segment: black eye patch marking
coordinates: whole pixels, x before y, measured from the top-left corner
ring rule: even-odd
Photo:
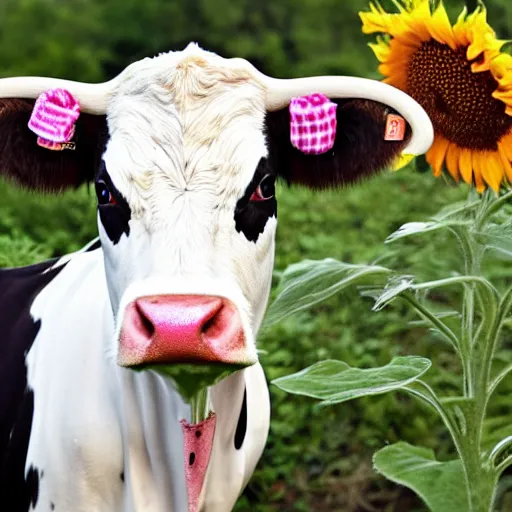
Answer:
[[[101,222],[109,238],[114,245],[118,243],[123,233],[129,236],[130,232],[129,222],[131,218],[131,210],[126,200],[114,185],[106,169],[105,163],[102,161],[98,175],[96,177],[96,182],[100,182],[104,183],[115,201],[105,204],[97,204]]]
[[[250,201],[251,197],[258,187],[261,181],[268,175],[275,176],[269,166],[266,158],[262,158],[257,167],[252,180],[245,192],[243,197],[237,202],[234,215],[236,229],[239,233],[243,233],[247,240],[256,243],[260,235],[264,230],[269,218],[273,217],[277,217],[277,202],[275,197],[262,201]],[[267,176],[266,180],[270,179]]]

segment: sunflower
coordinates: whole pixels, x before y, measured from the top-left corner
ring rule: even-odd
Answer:
[[[426,157],[436,176],[440,175],[444,166],[457,182],[461,178],[481,192],[488,186],[497,192],[504,181],[512,182],[512,56],[501,51],[507,41],[499,40],[487,22],[485,7],[481,3],[471,15],[464,9],[455,24],[451,24],[442,2],[432,11],[429,0],[393,0],[399,13],[387,13],[376,0],[370,6],[370,12],[360,12],[364,33],[381,33],[376,43],[370,45],[381,64],[378,69],[385,77],[384,81],[406,92],[422,105],[431,118],[435,132],[435,140]]]

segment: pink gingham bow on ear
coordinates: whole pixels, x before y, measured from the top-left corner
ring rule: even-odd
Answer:
[[[33,132],[38,135],[37,144],[50,150],[74,149],[74,144],[69,144],[75,133],[75,124],[79,117],[80,113],[80,106],[78,102],[71,93],[63,89],[52,89],[41,94],[36,101],[28,125]]]
[[[319,93],[315,93],[310,95],[292,98],[289,106],[290,116],[290,136],[292,145],[302,152],[306,154],[318,155],[329,151],[334,145],[337,124],[336,113],[337,105],[329,100],[327,97]]]

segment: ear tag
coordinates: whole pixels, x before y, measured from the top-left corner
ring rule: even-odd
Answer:
[[[290,118],[290,139],[293,146],[303,153],[313,155],[317,155],[325,153],[332,149],[334,145],[336,134],[337,120],[336,116],[337,104],[333,103],[325,95],[318,93],[310,95],[292,98],[289,106]]]
[[[405,136],[405,120],[401,116],[394,114],[388,114],[387,116],[384,140],[389,141],[402,141]]]
[[[69,150],[74,150],[76,147],[75,143],[71,141],[75,132],[75,124],[79,117],[80,113],[80,106],[78,102],[71,93],[63,89],[52,89],[41,94],[36,101],[28,125],[29,129],[39,136],[37,140],[38,145],[47,149],[56,151]]]

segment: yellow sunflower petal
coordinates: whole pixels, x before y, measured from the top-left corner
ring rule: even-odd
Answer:
[[[446,154],[446,167],[448,171],[455,180],[458,181],[460,177],[459,173],[458,164],[459,160],[460,150],[455,144],[451,143],[448,146]]]
[[[472,163],[475,186],[476,190],[480,193],[484,192],[486,188],[482,175],[481,171],[482,167],[482,162],[486,163],[485,162],[485,152],[472,152]]]
[[[478,193],[480,193],[480,194],[484,192],[486,188],[486,186],[482,178],[482,175],[479,173],[475,173],[475,187]]]
[[[449,143],[447,139],[439,135],[437,135],[432,146],[426,155],[426,159],[428,163],[432,168],[435,176],[437,177],[441,175],[443,163],[445,158]]]
[[[501,160],[497,152],[486,152],[485,158],[484,162],[480,161],[481,167],[481,173],[485,181],[495,192],[499,191],[501,183],[503,179],[503,169],[502,165]]]
[[[492,96],[497,99],[501,101],[507,106],[511,107],[512,105],[512,89],[507,91],[503,91],[498,89],[492,93]],[[507,114],[511,115],[508,111]]]
[[[512,183],[512,168],[511,161],[512,159],[509,159],[505,148],[503,143],[501,141],[498,145],[498,151],[505,174],[509,183]]]
[[[454,37],[457,44],[461,46],[465,46],[470,43],[468,27],[467,13],[467,9],[465,6],[463,10],[460,14],[453,28]]]
[[[487,58],[485,51],[479,59],[471,64],[471,70],[473,73],[477,73],[481,72],[488,71],[490,67],[490,60],[491,59]]]
[[[500,151],[508,160],[512,162],[512,131],[509,132],[509,133],[502,138],[498,144]]]
[[[472,61],[476,59],[481,55],[484,51],[483,37],[477,35],[473,40],[467,49],[466,56],[468,60]]]
[[[396,15],[384,13],[376,12],[359,12],[360,18],[363,24],[362,29],[363,33],[368,34],[378,32],[391,34],[391,27],[393,26]]]
[[[410,19],[409,24],[413,30],[413,33],[416,34],[421,41],[427,41],[432,38],[427,25],[431,24],[432,16],[430,10],[429,0],[419,0],[412,3],[410,9]]]
[[[392,14],[386,13],[378,3],[370,3],[370,12],[358,12],[362,23],[362,29],[363,33],[368,34],[378,32],[384,33],[413,43],[422,42],[427,34],[423,28],[411,25],[415,18],[406,10],[402,9],[400,14]],[[421,3],[426,2],[429,0],[421,0]]]
[[[500,87],[509,88],[512,92],[512,55],[503,53],[502,53],[492,60],[490,64],[490,69],[493,76],[498,83]]]
[[[490,61],[497,56],[498,56],[501,48],[505,42],[497,39],[494,30],[488,24],[486,18],[486,12],[484,8],[476,11],[474,17],[468,26],[468,30],[470,35],[470,43],[467,50],[467,58],[472,61],[478,59],[477,61],[472,64],[472,72],[478,72],[488,70]]]
[[[389,57],[389,47],[386,45],[382,45],[378,43],[370,43],[367,45],[371,48],[379,62],[383,62],[387,60]]]
[[[431,20],[428,26],[429,32],[439,43],[446,44],[455,51],[457,45],[456,44],[454,34],[446,11],[443,4],[441,2],[437,8],[431,16]]]
[[[461,175],[463,179],[466,183],[471,184],[472,182],[473,167],[472,164],[472,154],[470,150],[462,147],[459,160],[459,167]]]
[[[501,93],[500,91],[496,91],[491,95],[495,98],[503,102],[505,106],[505,112],[508,116],[512,116],[512,94],[510,93]]]

